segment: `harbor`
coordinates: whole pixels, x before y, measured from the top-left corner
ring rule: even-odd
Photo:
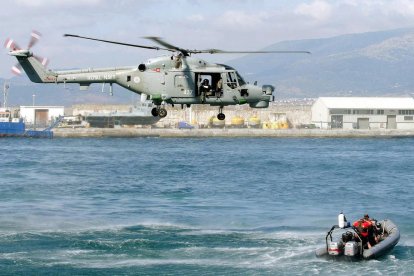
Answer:
[[[181,108],[176,106],[167,108],[168,116],[164,118],[152,117],[151,112],[152,104],[139,102],[133,105],[105,105],[91,104],[75,105],[69,108],[54,106],[23,106],[16,108],[2,108],[0,131],[1,136],[41,137],[52,138],[111,137],[181,137],[185,138],[202,137],[308,137],[346,138],[359,137],[414,137],[414,129],[411,118],[404,113],[410,113],[413,108],[401,106],[400,110],[395,108],[391,110],[395,115],[379,114],[331,115],[332,111],[328,111],[328,121],[318,123],[313,118],[313,114],[322,112],[313,110],[315,99],[294,99],[273,102],[267,109],[252,110],[246,106],[238,106],[226,107],[226,120],[216,120],[216,107],[195,106]],[[374,113],[387,113],[386,108]],[[394,119],[391,124],[386,122],[390,117]],[[360,113],[362,109],[355,109],[354,113]],[[338,117],[341,116],[342,124]]]
[[[373,137],[414,137],[414,126],[412,116],[408,116],[414,109],[414,102],[412,98],[362,98],[355,97],[349,105],[343,98],[300,99],[281,100],[272,102],[268,108],[255,110],[243,105],[225,107],[226,120],[218,120],[216,116],[217,108],[198,105],[187,107],[167,107],[168,116],[154,121],[148,115],[152,106],[141,103],[139,112],[140,116],[135,116],[136,110],[129,116],[142,124],[123,124],[112,115],[112,121],[108,123],[110,114],[127,114],[132,107],[127,105],[118,105],[108,106],[90,105],[74,106],[70,112],[80,118],[87,118],[92,114],[107,113],[106,122],[109,127],[96,128],[87,123],[81,123],[77,125],[61,123],[54,131],[56,137],[326,137],[330,138]],[[327,107],[320,107],[320,102],[327,99],[334,103]],[[133,122],[130,118],[124,122]],[[320,114],[327,114],[323,119]],[[341,111],[347,113],[342,115]],[[347,109],[343,108],[347,104]]]

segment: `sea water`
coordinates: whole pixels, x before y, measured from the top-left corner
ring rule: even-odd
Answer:
[[[34,274],[49,275],[241,275],[298,275],[305,274],[414,275],[414,139],[264,139],[228,138],[174,139],[170,138],[100,139],[22,139],[2,138],[0,144],[0,275]],[[377,219],[389,218],[399,226],[401,233],[400,242],[389,254],[379,259],[359,262],[340,262],[315,257],[315,249],[323,246],[326,233],[337,220],[337,216],[342,210],[351,222],[366,213]]]

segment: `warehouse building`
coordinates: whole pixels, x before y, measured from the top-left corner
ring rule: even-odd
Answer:
[[[60,116],[64,115],[64,106],[20,106],[20,116],[24,121],[28,125],[33,125],[37,127],[44,127],[49,125],[56,119]]]
[[[410,97],[319,97],[312,106],[312,122],[317,127],[324,129],[414,129],[414,99]]]

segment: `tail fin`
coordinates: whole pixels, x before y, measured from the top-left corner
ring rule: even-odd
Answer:
[[[48,71],[45,66],[45,62],[41,62],[36,58],[32,55],[16,55],[16,57],[22,67],[31,81],[36,83],[40,83],[55,82],[56,80],[57,74],[51,71]]]
[[[35,56],[27,50],[15,50],[10,52],[9,51],[9,55],[15,56],[19,63],[17,67],[22,67],[28,76],[31,81],[36,83],[55,82],[58,75],[54,72],[47,70],[45,66],[47,62],[47,59],[43,59],[37,56]]]

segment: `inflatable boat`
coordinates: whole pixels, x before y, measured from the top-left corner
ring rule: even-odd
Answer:
[[[338,225],[334,225],[328,232],[325,239],[326,245],[322,248],[316,249],[316,256],[319,257],[344,258],[349,259],[370,259],[379,257],[387,253],[394,248],[394,247],[398,242],[400,238],[400,233],[397,226],[390,220],[375,221],[377,243],[369,248],[367,246],[363,239],[359,230],[345,221],[343,221],[343,218],[338,216],[339,221]]]

